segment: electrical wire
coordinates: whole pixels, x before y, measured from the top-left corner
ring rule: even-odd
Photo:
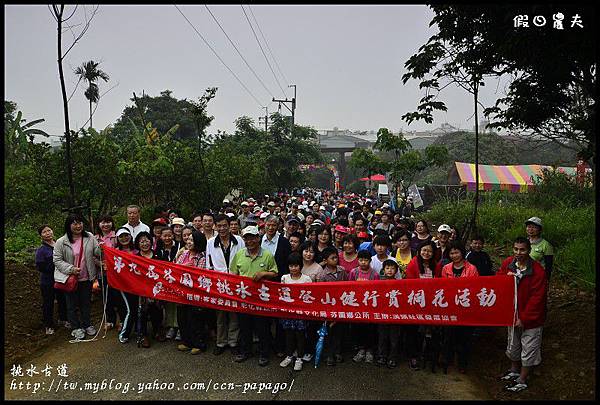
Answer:
[[[225,35],[231,44],[245,63],[250,70],[261,84],[266,91],[274,98],[275,97],[271,91],[267,87],[257,74],[244,57],[219,22],[207,5],[205,3],[205,7],[219,27]]]
[[[214,49],[208,42],[199,32],[196,28],[191,22],[179,8],[178,6],[174,4],[175,7],[197,34],[211,50],[219,60],[228,70],[236,79],[240,84],[246,91],[257,103],[261,108],[265,108],[256,97],[239,78],[223,60]]]
[[[277,61],[277,60],[271,50],[267,40],[263,33],[257,20],[250,6],[248,6],[248,8],[258,29],[260,34],[263,39],[272,58],[279,72],[286,83],[289,83],[289,81],[285,76],[282,71]]]
[[[253,27],[243,6],[244,5],[240,5],[243,11],[247,21],[250,26],[251,29],[257,42],[262,53],[276,81],[284,96],[285,96],[285,92],[282,87],[266,55]]]

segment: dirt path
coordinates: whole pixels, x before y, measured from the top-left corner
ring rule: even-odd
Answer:
[[[267,368],[260,368],[255,357],[242,364],[233,363],[228,352],[218,357],[212,356],[212,351],[196,356],[178,352],[173,343],[155,343],[151,349],[139,349],[132,344],[123,345],[116,342],[116,332],[112,331],[103,339],[90,343],[68,344],[68,331],[61,327],[54,336],[44,336],[41,321],[37,275],[34,269],[8,264],[5,268],[5,283],[13,287],[5,289],[5,399],[303,399],[548,399],[594,399],[596,390],[595,377],[595,315],[596,301],[594,291],[585,291],[558,280],[553,280],[548,303],[548,315],[542,345],[542,365],[534,370],[528,391],[517,394],[506,393],[496,378],[509,366],[504,352],[506,345],[506,328],[493,328],[475,339],[468,375],[457,374],[451,367],[448,375],[432,374],[428,371],[411,372],[403,361],[396,370],[381,369],[368,364],[352,364],[347,353],[346,362],[334,368],[322,366],[317,369],[308,366],[298,374],[278,366],[279,361],[273,356]],[[51,376],[17,377],[14,381],[9,371],[13,364],[21,364],[24,372],[32,363],[40,372],[47,364],[53,367]],[[139,383],[152,383],[173,383],[173,389],[140,390]],[[69,377],[62,379],[61,387],[56,391],[59,380],[55,367],[67,363]],[[208,390],[188,390],[183,384],[212,382]],[[233,390],[215,390],[214,382],[232,382]],[[107,389],[87,390],[84,382],[101,384],[105,380]],[[100,320],[100,302],[93,303],[92,320]],[[64,390],[64,382],[78,383],[74,390]],[[273,385],[258,392],[260,383]],[[38,392],[32,393],[35,382],[40,383]],[[113,389],[119,381],[122,385],[119,390]],[[24,389],[19,389],[19,382],[23,382]],[[129,391],[124,392],[127,382]],[[108,387],[113,378],[112,389]]]
[[[403,364],[395,370],[364,364],[354,364],[348,361],[333,368],[323,365],[316,369],[307,364],[302,372],[293,372],[290,368],[282,369],[274,357],[266,368],[258,367],[256,356],[241,364],[234,363],[229,352],[217,357],[211,351],[195,356],[177,351],[173,343],[156,343],[149,349],[139,349],[131,343],[125,345],[117,343],[115,331],[111,331],[105,338],[94,342],[73,344],[63,341],[45,353],[21,362],[24,371],[33,363],[39,372],[48,364],[54,368],[50,377],[37,376],[12,377],[10,373],[5,374],[5,399],[49,399],[60,400],[83,399],[219,399],[338,399],[488,399],[487,395],[475,386],[468,376],[432,374],[428,371],[411,371]],[[68,366],[68,378],[62,378],[57,375],[56,367],[64,363]],[[154,383],[155,379],[159,389],[141,390],[139,384]],[[171,389],[165,386],[161,390],[160,383],[173,383]],[[85,382],[98,384],[96,393],[93,386],[85,386]],[[194,391],[185,384],[199,383]],[[234,387],[224,387],[221,383],[233,383]],[[23,389],[19,389],[19,382],[23,382]],[[263,385],[259,394],[260,383],[272,385]],[[101,390],[103,381],[107,386]],[[27,382],[31,384],[30,388],[25,387]],[[112,379],[112,389],[108,388]]]

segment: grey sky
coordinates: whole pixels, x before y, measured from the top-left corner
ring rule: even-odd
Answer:
[[[409,130],[433,129],[444,122],[463,128],[472,128],[472,97],[462,89],[448,88],[443,93],[449,112],[436,114],[434,124],[414,123],[409,126],[399,118],[405,113],[414,110],[422,94],[416,82],[401,83],[405,62],[436,30],[428,26],[433,14],[425,5],[333,6],[302,5],[288,6],[256,6],[252,10],[288,82],[281,77],[275,64],[270,61],[289,98],[294,92],[286,85],[297,84],[297,123],[320,129],[341,128],[355,130],[376,130],[381,127]],[[72,70],[86,60],[101,61],[100,68],[110,75],[110,82],[100,82],[100,93],[120,83],[102,98],[94,116],[94,127],[103,128],[117,120],[134,92],[158,95],[161,90],[170,89],[177,99],[200,97],[206,87],[218,86],[217,96],[209,105],[209,111],[215,118],[209,132],[219,129],[232,132],[235,118],[245,115],[258,119],[264,112],[220,62],[172,5],[132,6],[102,5],[88,32],[69,54],[64,65],[68,94],[78,81]],[[26,119],[46,118],[40,127],[53,135],[64,132],[62,104],[56,59],[56,24],[47,6],[5,6],[5,99],[17,102]],[[271,113],[278,107],[239,57],[203,5],[185,5],[180,8],[221,57]],[[213,5],[210,9],[258,75],[277,99],[283,96],[262,54],[239,5]],[[70,104],[71,126],[79,128],[88,119],[88,104],[83,95],[84,86],[80,85]],[[503,91],[493,82],[482,89],[481,99],[484,105],[489,106]],[[82,22],[84,7],[80,6],[72,23]],[[72,36],[68,31],[63,38],[64,50],[72,42]]]

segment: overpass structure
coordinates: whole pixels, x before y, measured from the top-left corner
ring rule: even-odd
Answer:
[[[346,153],[352,153],[355,149],[362,148],[372,148],[373,143],[357,137],[345,134],[336,133],[331,135],[319,135],[317,141],[322,153],[338,153],[338,158],[336,162],[338,168],[340,185],[345,186],[346,162]]]

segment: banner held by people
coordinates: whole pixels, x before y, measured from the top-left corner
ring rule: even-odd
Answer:
[[[415,279],[380,281],[342,282],[329,282],[290,285],[273,282],[254,282],[251,278],[144,258],[104,246],[104,259],[109,285],[116,289],[143,296],[177,303],[273,317],[352,322],[421,324],[493,326],[509,326],[513,324],[515,288],[513,278],[508,276],[438,279]]]

